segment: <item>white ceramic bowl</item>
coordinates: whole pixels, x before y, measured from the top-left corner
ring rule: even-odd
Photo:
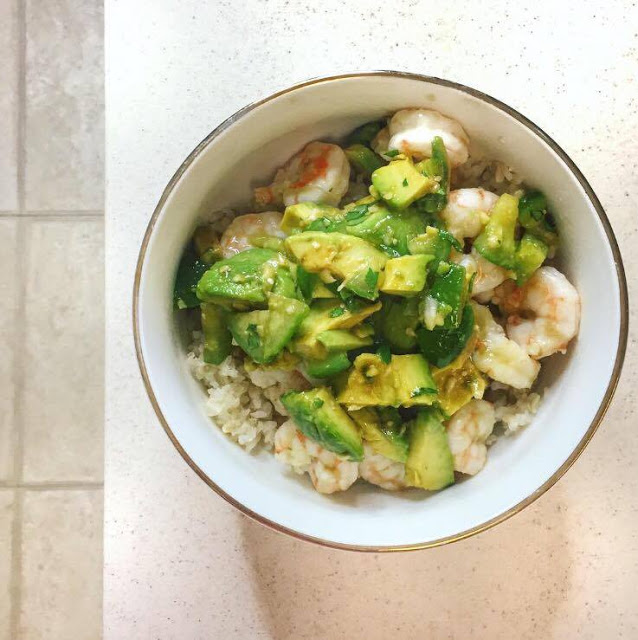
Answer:
[[[147,391],[164,429],[185,460],[208,485],[243,512],[280,531],[328,545],[361,550],[389,550],[423,548],[461,539],[494,525],[524,508],[555,483],[584,449],[608,406],[620,373],[627,337],[627,294],[620,254],[606,215],[588,183],[562,149],[529,120],[497,100],[469,88],[443,80],[398,72],[371,72],[313,80],[285,90],[239,111],[207,136],[188,157],[167,186],[152,217],[140,251],[134,294],[134,326],[137,354]],[[505,161],[548,196],[561,230],[561,266],[582,295],[582,319],[579,337],[571,344],[568,355],[554,357],[544,368],[540,385],[546,386],[545,397],[533,423],[515,437],[500,440],[490,449],[488,464],[479,475],[433,495],[414,491],[392,493],[359,483],[343,494],[329,497],[316,493],[308,480],[291,474],[270,454],[250,455],[223,435],[204,413],[204,392],[188,372],[172,306],[172,286],[179,257],[201,213],[230,206],[247,206],[253,186],[268,182],[275,169],[310,140],[338,138],[360,124],[406,107],[431,107],[460,121],[475,144],[491,157]]]

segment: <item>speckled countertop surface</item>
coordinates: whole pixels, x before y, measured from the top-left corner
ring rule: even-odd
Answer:
[[[106,638],[322,638],[522,638],[638,638],[638,501],[637,366],[635,329],[631,330],[628,356],[616,398],[596,437],[572,470],[540,500],[513,519],[484,534],[444,548],[408,554],[362,555],[319,548],[284,537],[246,519],[212,493],[183,462],[157,423],[139,377],[131,336],[130,297],[136,255],[146,224],[164,186],[180,162],[215,125],[244,104],[307,77],[374,68],[407,70],[454,79],[485,91],[519,109],[552,135],[582,168],[608,212],[625,257],[631,297],[638,274],[638,259],[631,238],[636,238],[638,198],[638,10],[632,2],[531,2],[434,3],[404,0],[375,4],[338,0],[316,3],[294,0],[201,3],[195,0],[107,0],[107,394],[104,621]]]

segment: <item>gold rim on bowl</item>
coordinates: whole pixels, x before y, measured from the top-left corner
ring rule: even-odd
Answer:
[[[618,383],[625,355],[628,335],[628,297],[625,273],[618,244],[605,211],[589,183],[565,151],[543,130],[523,115],[502,102],[484,93],[461,84],[440,78],[405,72],[381,70],[315,78],[292,86],[246,106],[230,116],[203,139],[180,166],[165,188],[148,224],[141,246],[135,272],[133,295],[133,327],[136,355],[146,391],[156,414],[167,435],[180,454],[192,469],[210,488],[245,515],[272,529],[302,540],[333,548],[356,551],[373,552],[409,551],[436,547],[465,539],[487,530],[517,514],[541,496],[561,478],[579,457],[595,433],[609,406]],[[411,79],[439,85],[457,90],[486,102],[514,118],[541,139],[558,155],[581,185],[594,208],[603,227],[613,255],[619,289],[621,314],[619,337],[612,374],[598,410],[586,432],[567,460],[558,468],[546,482],[524,499],[501,514],[479,525],[456,534],[427,542],[408,545],[372,546],[345,544],[310,536],[281,525],[249,509],[224,491],[195,464],[173,433],[160,408],[150,382],[141,345],[139,326],[139,298],[141,275],[147,248],[156,222],[165,203],[173,189],[187,169],[215,138],[252,110],[281,96],[307,86],[356,77],[370,77],[387,76]]]

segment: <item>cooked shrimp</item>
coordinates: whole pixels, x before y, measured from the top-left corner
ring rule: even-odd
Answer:
[[[472,303],[475,316],[475,322],[478,328],[477,342],[471,358],[479,370],[495,380],[518,389],[526,389],[531,387],[540,369],[540,364],[531,358],[524,349],[515,342],[507,338],[504,330],[494,319],[489,309],[476,303]]]
[[[425,109],[406,109],[396,112],[389,122],[388,129],[390,138],[387,149],[397,150],[418,160],[430,157],[432,140],[437,136],[441,137],[445,145],[450,163],[452,167],[463,164],[469,156],[469,138],[460,124],[436,111]]]
[[[368,482],[381,487],[387,490],[399,490],[406,487],[405,480],[405,466],[401,462],[397,462],[386,457],[376,452],[368,443],[364,443],[364,458],[359,464],[359,472],[361,477]]]
[[[344,151],[337,145],[314,141],[310,143],[300,152],[294,156],[276,173],[273,183],[268,187],[256,188],[254,194],[256,203],[261,206],[282,205],[288,206],[301,202],[307,201],[337,206],[348,189],[350,173],[350,166]]]
[[[282,214],[275,211],[267,211],[260,213],[250,213],[235,217],[224,232],[220,240],[220,245],[223,257],[228,258],[247,249],[252,248],[251,239],[256,237],[271,236],[282,238],[287,237],[280,227]]]
[[[275,457],[291,467],[298,474],[308,473],[316,490],[321,493],[327,494],[347,490],[359,477],[359,465],[325,449],[317,443],[300,432],[292,420],[288,420],[280,426],[275,434]]]
[[[482,400],[472,400],[454,414],[447,424],[448,441],[454,462],[454,469],[465,474],[474,475],[484,467],[487,459],[487,448],[485,442],[493,430],[495,422],[495,411],[492,403]]]
[[[371,142],[371,147],[376,153],[389,160],[392,158],[385,155],[389,148],[390,138],[390,134],[387,126],[380,130]]]
[[[447,230],[451,233],[461,242],[466,238],[474,238],[479,235],[489,218],[489,213],[498,199],[497,195],[481,188],[464,188],[455,190],[449,193],[447,204],[441,213],[442,218],[446,225]]]
[[[476,274],[473,282],[472,291],[472,297],[476,297],[492,290],[506,280],[510,274],[506,269],[494,264],[486,259],[473,248],[469,254],[463,254],[454,256],[453,260],[459,264],[465,267],[468,275]]]
[[[565,353],[568,343],[578,332],[580,320],[580,300],[578,292],[562,273],[552,267],[546,266],[538,269],[523,287],[510,287],[508,291],[502,292],[502,307],[508,315],[506,329],[508,337],[519,345],[531,356],[536,359],[544,358],[557,352]]]

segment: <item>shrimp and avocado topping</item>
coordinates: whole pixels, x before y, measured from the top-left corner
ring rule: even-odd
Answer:
[[[299,473],[307,473],[318,492],[345,491],[360,478],[385,490],[420,489],[434,492],[456,482],[460,474],[474,475],[484,467],[498,418],[495,390],[509,389],[514,394],[528,393],[536,382],[543,358],[565,351],[579,330],[581,298],[562,272],[545,263],[559,250],[558,231],[545,196],[540,190],[474,179],[475,185],[459,178],[470,155],[470,140],[460,123],[433,110],[403,109],[388,118],[363,124],[346,138],[343,145],[319,141],[310,142],[277,171],[270,185],[256,188],[251,209],[220,230],[210,223],[196,229],[178,267],[174,290],[175,308],[198,317],[203,343],[201,357],[206,366],[222,366],[227,358],[242,357],[246,370],[266,378],[276,372],[303,382],[273,400],[283,416],[272,439],[275,456]]]

